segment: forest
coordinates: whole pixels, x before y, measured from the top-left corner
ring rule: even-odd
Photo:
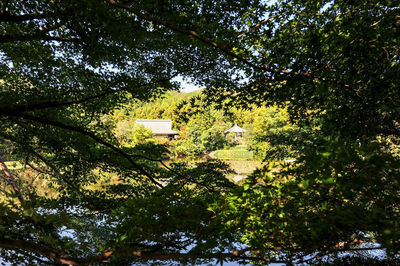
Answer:
[[[26,1],[0,0],[0,264],[21,265],[213,265],[226,263],[264,265],[275,263],[290,265],[399,265],[400,245],[400,7],[396,1],[338,0],[327,1],[305,0],[262,1],[108,0],[83,0]],[[155,138],[150,130],[134,124],[137,119],[171,119],[179,139]],[[258,161],[258,165],[239,182],[232,179],[235,170],[229,159],[240,155],[243,162]],[[235,124],[248,130],[239,140],[224,132]],[[190,93],[180,92],[182,85],[177,80],[187,81],[203,89]]]

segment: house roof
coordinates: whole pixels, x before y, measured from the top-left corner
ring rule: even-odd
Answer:
[[[248,130],[241,128],[236,124],[231,128],[229,129],[224,131],[224,133],[230,133],[232,132],[237,133],[241,133],[248,132]]]
[[[136,119],[136,124],[142,125],[147,128],[151,129],[153,134],[158,135],[175,135],[180,134],[176,131],[172,130],[172,120],[170,119]]]

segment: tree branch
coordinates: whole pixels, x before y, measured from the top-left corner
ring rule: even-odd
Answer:
[[[56,175],[61,177],[63,181],[71,187],[77,189],[77,186],[69,180],[62,175],[59,170],[40,154],[34,150],[34,149],[29,146],[29,153],[34,155],[35,156],[47,166],[52,170],[53,170]],[[38,168],[33,166],[28,160],[27,156],[25,163],[33,169],[39,173],[50,175],[52,175],[52,173],[51,172],[47,172]],[[9,141],[17,144],[22,146],[28,144],[23,144],[18,141],[18,140],[11,136],[6,136],[2,135],[1,137]],[[16,121],[12,121],[16,123],[20,126],[26,129],[26,127],[25,127],[18,122]]]
[[[101,93],[83,98],[75,100],[63,102],[57,101],[53,101],[38,103],[20,105],[10,106],[5,107],[0,109],[0,113],[9,112],[25,112],[43,109],[51,108],[55,108],[67,106],[84,103],[89,101],[103,97],[112,94],[124,91],[127,91],[125,87],[120,89],[112,90],[107,90]],[[169,77],[163,79],[159,79],[145,84],[140,84],[135,88],[139,88],[154,85],[159,83],[168,81],[177,76],[179,74],[177,73]]]
[[[77,189],[78,191],[78,187],[73,183],[62,175],[58,169],[40,154],[32,149],[29,151],[34,155],[52,170],[54,171],[55,175],[56,175],[62,178],[63,181],[71,187]],[[39,169],[34,168],[31,164],[27,163],[31,168],[39,172],[42,172],[46,174],[51,175],[51,172],[47,173]]]
[[[13,240],[0,237],[0,247],[8,249],[20,249],[32,252],[65,264],[73,265],[96,264],[94,263],[108,262],[109,258],[114,255],[133,255],[148,260],[174,260],[197,259],[214,259],[229,258],[235,260],[260,261],[271,263],[284,263],[288,261],[279,261],[264,257],[255,257],[240,255],[240,251],[235,251],[231,253],[213,253],[209,254],[187,253],[157,253],[153,251],[132,251],[132,247],[126,251],[125,247],[123,251],[109,251],[99,255],[84,257],[86,258],[72,257],[61,251],[52,249],[34,242],[19,240]],[[135,245],[136,248],[141,245]]]
[[[81,39],[77,38],[60,37],[50,36],[46,35],[41,32],[40,33],[32,34],[12,35],[1,35],[0,38],[0,43],[19,42],[29,41],[36,40],[57,41],[62,42],[81,43]]]
[[[43,256],[48,258],[53,259],[62,263],[70,265],[78,265],[98,263],[102,262],[106,262],[108,258],[112,255],[112,252],[107,252],[101,255],[84,258],[71,257],[63,252],[43,246],[37,243],[28,241],[20,240],[13,240],[0,237],[0,247],[8,249],[20,249],[36,253]]]
[[[133,251],[131,254],[147,260],[174,260],[197,259],[223,259],[221,258],[228,259],[237,260],[256,261],[260,261],[270,263],[285,263],[289,262],[285,260],[277,260],[271,259],[267,257],[255,257],[243,255],[239,255],[241,251],[235,251],[231,253],[213,253],[209,254],[189,253],[157,253],[138,251]]]
[[[248,256],[244,254],[248,249],[240,250],[236,250],[231,252],[204,254],[200,253],[172,253],[162,252],[159,245],[148,246],[140,243],[131,245],[130,247],[124,247],[120,249],[112,250],[106,252],[98,255],[83,257],[74,257],[70,256],[64,252],[50,248],[39,243],[23,240],[14,240],[0,237],[0,247],[13,250],[20,249],[32,252],[37,254],[60,262],[66,264],[73,265],[96,264],[94,263],[107,262],[112,256],[123,255],[133,255],[146,260],[175,260],[198,259],[226,259],[252,261],[260,261],[266,263],[287,263],[291,261],[287,260],[276,260],[272,258],[260,256]],[[330,252],[361,251],[383,249],[380,247],[372,247],[370,248],[344,249],[330,250]],[[144,248],[148,250],[137,250],[137,248]],[[278,249],[271,249],[271,251],[275,251]],[[301,259],[298,263],[303,262]]]
[[[27,114],[21,113],[3,112],[4,115],[14,117],[21,117],[21,118],[37,122],[42,124],[54,126],[60,128],[71,131],[79,133],[88,137],[92,139],[98,143],[103,145],[109,148],[129,161],[138,171],[140,173],[144,175],[149,178],[151,182],[158,186],[162,188],[163,186],[152,177],[150,173],[146,171],[143,167],[138,164],[133,160],[131,155],[128,154],[122,150],[100,138],[93,133],[76,126],[67,125],[57,121],[48,120],[43,118],[38,117]]]
[[[150,21],[158,25],[161,25],[173,31],[186,35],[191,36],[204,43],[221,51],[227,55],[232,57],[245,64],[253,68],[265,71],[272,73],[278,73],[312,77],[311,72],[302,73],[289,71],[290,70],[284,70],[272,68],[268,68],[263,65],[258,65],[236,54],[231,50],[221,46],[217,43],[202,36],[197,32],[193,30],[187,30],[161,20],[142,13],[132,8],[128,4],[120,3],[114,0],[108,0],[109,3],[115,7],[123,9],[135,15],[139,18],[148,21]]]
[[[132,155],[132,157],[141,158],[149,161],[156,162],[160,163],[163,167],[172,173],[177,177],[188,181],[203,187],[210,192],[215,192],[215,190],[206,185],[186,176],[185,176],[177,171],[168,166],[160,159],[154,159],[144,155],[134,154],[136,155]]]
[[[245,35],[251,32],[253,32],[258,28],[272,19],[273,19],[281,15],[283,15],[287,13],[285,12],[283,13],[277,14],[268,18],[265,19],[261,21],[255,25],[249,28],[247,31],[243,32],[237,36],[238,39],[243,37]]]
[[[39,13],[33,14],[15,15],[11,14],[4,10],[4,7],[6,7],[6,3],[3,8],[3,12],[0,13],[0,21],[3,22],[21,22],[29,20],[40,19],[48,18],[53,17],[56,15],[52,13]]]
[[[8,106],[4,108],[0,108],[0,113],[2,113],[7,110],[11,112],[26,112],[50,108],[55,108],[73,105],[82,103],[102,97],[107,95],[121,91],[121,90],[110,90],[99,94],[76,100],[63,102],[57,101],[51,101],[47,102],[37,103],[22,105]]]
[[[6,181],[10,184],[17,196],[21,203],[22,203],[25,201],[23,196],[18,186],[15,181],[15,180],[11,174],[2,158],[0,157],[0,165],[5,174],[6,178]]]

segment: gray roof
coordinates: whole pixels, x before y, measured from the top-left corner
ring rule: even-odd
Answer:
[[[136,119],[136,124],[142,125],[147,128],[151,129],[153,134],[158,135],[176,135],[179,133],[173,130],[172,129],[172,120],[170,119]]]
[[[229,129],[224,131],[224,133],[230,133],[232,132],[237,133],[241,133],[248,132],[248,130],[241,128],[236,124],[231,128]]]

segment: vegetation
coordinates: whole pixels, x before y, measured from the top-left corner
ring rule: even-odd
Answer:
[[[192,264],[215,260],[235,260],[264,265],[270,262],[296,263],[313,262],[348,251],[363,250],[362,242],[375,242],[380,245],[368,249],[385,248],[390,263],[396,260],[400,247],[399,209],[400,163],[398,152],[400,106],[399,9],[395,1],[308,1],[286,0],[271,4],[267,1],[127,1],[107,0],[63,1],[2,1],[0,11],[0,83],[1,149],[11,159],[16,159],[22,167],[8,168],[1,153],[0,160],[2,170],[0,206],[0,258],[17,265],[48,264],[125,264],[171,260]],[[227,164],[219,161],[206,161],[195,163],[163,163],[172,153],[195,154],[231,146],[221,131],[234,121],[254,132],[248,145],[258,156],[269,161],[289,157],[297,159],[294,163],[268,164],[254,172],[243,185],[237,185],[227,179],[232,173]],[[184,136],[169,149],[151,140],[151,134],[143,128],[131,129],[135,118],[172,118]],[[175,94],[180,100],[156,108],[146,101],[163,102],[156,97],[179,86],[173,79],[178,76],[189,80],[206,89],[193,95]]]
[[[216,151],[214,156],[219,159],[224,160],[252,160],[253,158],[253,152],[247,150],[247,147],[243,145],[244,146],[240,145],[227,150],[218,150]]]
[[[226,154],[223,159],[237,159],[241,158],[252,159],[254,153],[256,158],[262,160],[280,160],[294,157],[298,155],[304,147],[310,145],[311,138],[315,136],[318,130],[316,126],[307,130],[299,128],[296,124],[289,121],[289,116],[286,109],[277,106],[261,107],[250,105],[246,109],[233,107],[227,112],[217,110],[215,104],[207,104],[202,90],[191,93],[168,92],[160,99],[150,102],[135,101],[115,110],[111,114],[104,116],[103,121],[110,126],[110,130],[114,132],[115,136],[122,145],[134,145],[132,131],[136,119],[171,119],[175,128],[181,134],[177,142],[166,142],[159,139],[152,141],[169,145],[171,156],[180,157],[187,156],[192,157],[204,154],[211,151],[220,150],[215,155],[219,158],[218,154]],[[248,130],[250,134],[245,134],[235,142],[234,133],[226,134],[223,132],[230,128],[234,123],[238,123]],[[240,143],[249,144],[248,151],[244,151],[241,155],[235,151]],[[230,149],[234,150],[228,153]]]

